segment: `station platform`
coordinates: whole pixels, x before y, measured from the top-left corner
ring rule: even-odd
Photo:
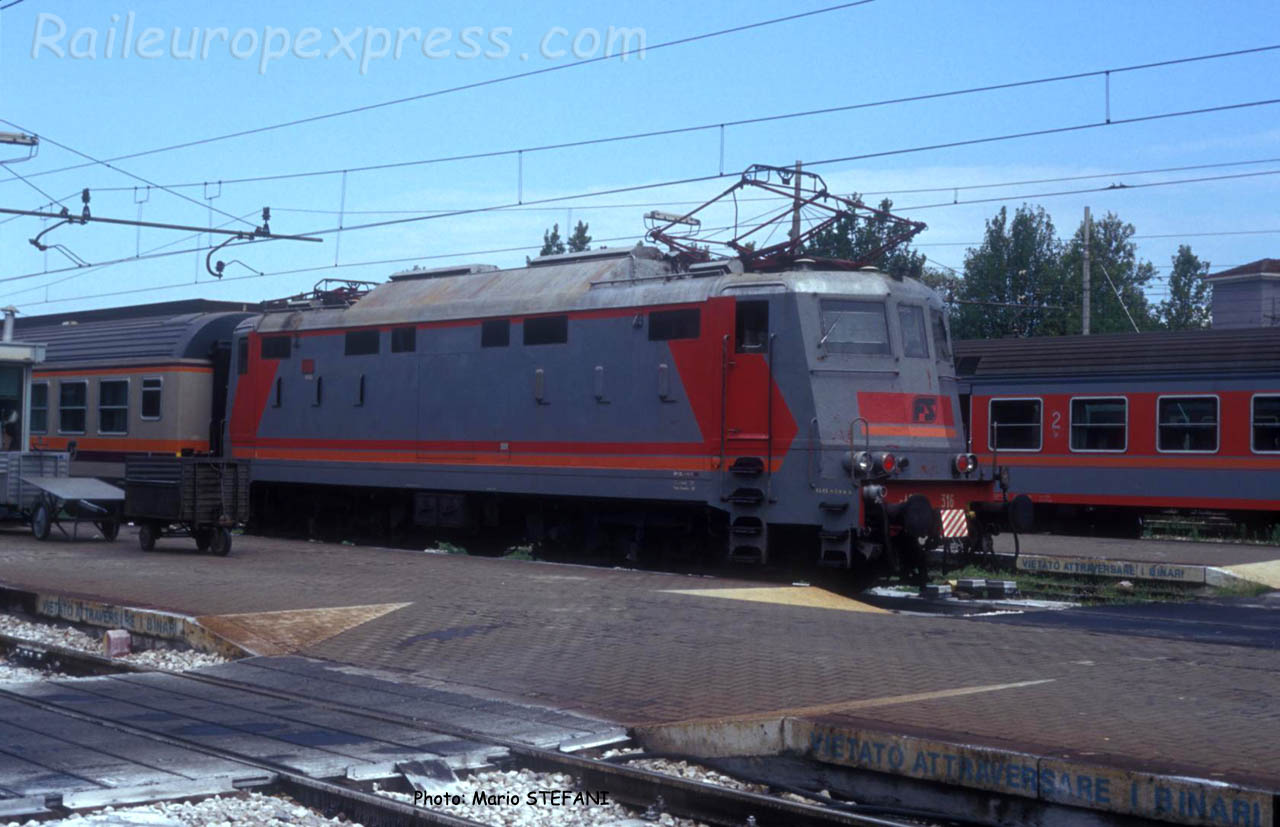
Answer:
[[[1182,823],[1272,825],[1280,770],[1280,647],[1176,632],[1204,621],[1200,615],[1170,620],[1163,635],[1131,635],[1120,624],[1022,623],[889,612],[848,597],[804,586],[244,537],[226,559],[197,554],[176,542],[147,555],[126,531],[118,542],[39,542],[17,531],[0,533],[0,584],[41,614],[229,645],[252,655],[294,655],[404,679],[417,685],[489,695],[647,731],[670,744],[684,728],[692,742],[719,726],[769,733],[773,743],[822,761],[989,789],[1147,816],[1207,801],[1204,817],[1179,818]],[[1280,639],[1280,601],[1264,598],[1223,608],[1250,614],[1243,623],[1277,630],[1261,640]],[[1214,795],[1230,817],[1218,821]]]

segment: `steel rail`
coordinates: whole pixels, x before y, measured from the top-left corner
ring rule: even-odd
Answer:
[[[738,827],[751,815],[760,827],[843,825],[866,827],[918,827],[918,823],[896,821],[795,802],[769,795],[745,792],[609,762],[536,747],[523,742],[432,721],[426,726],[422,720],[378,710],[372,710],[292,692],[209,675],[183,672],[182,678],[281,700],[303,702],[331,710],[404,726],[420,727],[451,736],[503,748],[511,755],[517,765],[540,771],[565,773],[581,778],[587,788],[597,784],[627,803],[644,809],[661,798],[670,814]]]
[[[233,751],[214,748],[181,738],[155,732],[10,691],[0,684],[0,696],[49,713],[90,723],[120,732],[241,764],[266,773],[256,785],[243,779],[237,787],[259,789],[276,788],[297,798],[303,803],[329,812],[340,811],[354,817],[358,812],[363,816],[359,821],[367,827],[374,825],[405,825],[428,824],[446,827],[485,827],[476,822],[437,811],[409,805],[390,799],[306,776],[274,762],[246,757]],[[164,801],[175,796],[165,796]]]
[[[13,649],[45,649],[85,674],[160,672],[190,681],[279,700],[302,702],[321,708],[448,735],[505,749],[510,758],[499,762],[537,771],[566,773],[579,779],[585,788],[607,790],[613,799],[641,810],[654,806],[677,816],[737,827],[753,817],[758,827],[828,827],[833,824],[854,827],[914,827],[909,823],[795,802],[770,795],[740,791],[601,760],[571,755],[460,727],[430,722],[209,675],[151,670],[68,648],[0,636],[0,649],[12,643]],[[439,824],[451,827],[474,827],[474,822],[303,775],[280,763],[254,758],[126,724],[9,691],[0,686],[0,695],[50,712],[112,728],[155,741],[233,761],[273,774],[273,784],[303,803],[325,810],[338,809],[364,824]]]

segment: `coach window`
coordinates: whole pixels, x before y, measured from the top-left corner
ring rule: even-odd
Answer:
[[[662,311],[653,311],[649,313],[648,335],[649,341],[665,341],[683,339],[697,339],[700,334],[700,310],[697,308]]]
[[[143,420],[157,420],[161,418],[162,406],[163,378],[146,378],[142,379],[141,400],[141,410],[140,415]]]
[[[821,302],[821,337],[818,345],[831,352],[888,355],[892,353],[889,337],[884,304],[880,302],[841,300],[829,300]]]
[[[993,449],[1013,451],[1040,451],[1042,444],[1042,403],[1040,399],[1014,399],[994,400],[990,401],[989,414],[990,426],[989,447]]]
[[[1103,398],[1072,398],[1070,410],[1070,446],[1072,451],[1124,452],[1127,446],[1127,400],[1123,397]]]
[[[562,344],[567,342],[568,334],[568,315],[558,315],[545,317],[527,318],[523,324],[523,344],[528,345]]]
[[[84,433],[86,424],[87,392],[87,379],[77,381],[64,381],[59,383],[59,433]]]
[[[414,352],[416,348],[416,328],[412,327],[400,327],[391,329],[391,352],[395,353],[410,352]]]
[[[48,393],[49,387],[47,382],[32,383],[31,390],[30,428],[32,432],[43,433],[47,431],[48,415]]]
[[[1158,401],[1158,450],[1166,452],[1216,452],[1218,448],[1218,398],[1214,396],[1160,397]]]
[[[937,310],[929,310],[932,322],[935,353],[938,361],[950,361],[953,355],[945,318],[943,313]]]
[[[928,357],[927,333],[923,307],[908,305],[898,305],[898,312],[903,344],[903,355],[907,357]]]
[[[1280,394],[1271,396],[1254,396],[1252,402],[1252,447],[1254,452],[1280,453]],[[33,424],[35,419],[33,402]]]
[[[345,355],[349,356],[358,355],[371,355],[379,353],[380,343],[380,332],[375,329],[369,330],[348,331],[345,336]]]
[[[99,432],[107,434],[127,434],[129,380],[100,380],[98,397],[99,417]]]
[[[481,346],[485,348],[494,347],[508,347],[510,340],[510,321],[506,319],[494,319],[482,322],[481,329]]]
[[[291,351],[291,338],[287,335],[263,337],[261,341],[261,358],[274,360],[290,359]]]

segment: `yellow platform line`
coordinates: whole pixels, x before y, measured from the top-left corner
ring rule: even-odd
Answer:
[[[807,607],[871,613],[891,614],[892,612],[812,586],[786,586],[782,587],[759,587],[683,590],[666,590],[667,593]]]
[[[1245,564],[1230,565],[1222,568],[1250,581],[1261,583],[1275,589],[1280,589],[1280,560],[1271,560]]]
[[[196,619],[202,627],[236,644],[255,655],[275,655],[288,654],[318,643],[412,604],[408,602],[366,605],[202,616]]]

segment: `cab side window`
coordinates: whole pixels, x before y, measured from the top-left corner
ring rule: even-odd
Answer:
[[[769,309],[767,301],[751,300],[753,301],[738,301],[736,305],[735,338],[735,350],[740,353],[761,352],[767,350],[769,331]]]
[[[924,309],[920,306],[906,305],[898,305],[898,312],[903,344],[903,355],[907,357],[929,357]]]

